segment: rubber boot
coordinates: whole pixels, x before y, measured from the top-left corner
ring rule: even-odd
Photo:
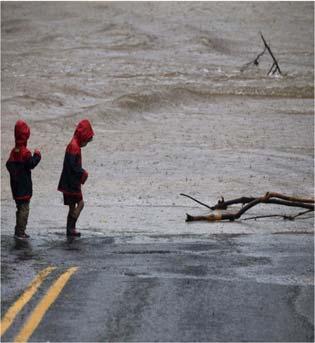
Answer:
[[[72,216],[68,214],[67,219],[67,236],[78,237],[82,236],[81,235],[81,233],[76,231],[75,225],[76,223],[76,219],[72,217]]]
[[[16,211],[16,220],[15,231],[14,236],[17,237],[19,232],[18,225],[19,224],[18,215],[18,213],[20,212]]]
[[[81,233],[76,230],[76,223],[77,219],[75,219],[74,222],[74,226],[71,232],[71,235],[75,237],[81,237]]]
[[[29,202],[25,202],[17,205],[16,219],[15,236],[15,237],[25,239],[23,238],[27,238],[31,237],[29,235],[25,233],[28,220],[29,212]]]

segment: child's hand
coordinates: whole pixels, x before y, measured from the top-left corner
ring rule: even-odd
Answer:
[[[40,156],[38,157],[41,157],[41,154],[39,150],[37,149],[34,150],[34,156],[35,154]]]
[[[88,177],[88,173],[89,172],[85,171],[84,172],[82,175],[81,179],[81,183],[84,184]]]

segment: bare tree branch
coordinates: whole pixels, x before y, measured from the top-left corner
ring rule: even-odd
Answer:
[[[277,61],[269,46],[266,41],[261,32],[260,31],[260,35],[264,43],[265,47],[268,51],[272,58],[274,62],[275,67],[276,65],[276,70],[278,70],[280,75],[281,73],[282,75],[282,73],[279,66]],[[274,74],[275,70],[273,73]]]
[[[273,53],[270,47],[267,43],[264,37],[260,31],[260,35],[263,41],[264,45],[264,50],[260,53],[257,55],[255,59],[247,63],[243,66],[241,67],[240,71],[242,72],[248,68],[252,65],[256,65],[255,66],[259,65],[259,59],[265,54],[266,50],[268,51],[273,61],[273,63],[267,74],[268,75],[272,74],[273,75],[278,71],[281,76],[282,74],[278,62]]]
[[[268,196],[264,202],[270,204],[274,204],[292,207],[299,207],[307,209],[314,210],[314,205],[310,205],[315,201],[312,199],[304,199],[289,197],[282,195],[278,193],[268,193],[267,192]],[[213,206],[210,206],[188,195],[181,193],[180,195],[187,197],[200,204],[212,210],[223,210],[227,209],[230,205],[240,204],[244,205],[256,199],[257,198],[251,197],[242,197],[226,201],[225,201],[223,197],[219,200],[217,204]],[[277,198],[285,200],[270,199],[277,196],[274,195],[278,195]]]
[[[252,66],[252,64],[256,66],[260,64],[259,63],[260,56],[261,58],[264,54],[267,48],[265,47],[263,51],[257,55],[255,59],[247,63],[241,68],[241,72],[242,72],[247,69],[251,64]]]
[[[285,219],[294,220],[296,217],[308,212],[314,211],[314,199],[308,199],[296,197],[287,196],[279,193],[272,192],[268,192],[262,197],[255,198],[251,197],[243,197],[228,201],[224,201],[224,198],[218,201],[217,205],[213,206],[209,206],[190,196],[182,193],[180,194],[187,197],[212,210],[227,209],[230,205],[242,203],[244,206],[238,211],[234,213],[227,212],[223,213],[220,212],[202,216],[192,216],[187,213],[186,221],[195,221],[199,220],[208,221],[215,221],[228,220],[233,221],[240,218],[243,214],[253,207],[260,203],[269,204],[276,204],[294,207],[299,207],[307,209],[307,211],[302,212],[295,216],[282,216]],[[253,219],[257,218],[266,217],[268,216],[261,216],[255,217]],[[279,216],[281,215],[271,215],[268,217],[275,216]]]

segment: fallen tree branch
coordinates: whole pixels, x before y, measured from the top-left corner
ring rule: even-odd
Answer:
[[[215,221],[228,220],[233,221],[236,219],[240,218],[242,214],[246,212],[249,209],[261,202],[262,202],[262,198],[257,198],[250,202],[239,210],[238,212],[234,213],[222,213],[212,214],[205,216],[192,216],[188,214],[187,213],[186,221],[197,221],[195,220]]]
[[[204,203],[203,203],[196,199],[190,196],[183,193],[180,193],[181,196],[183,196],[187,197],[200,204],[208,208],[209,209],[213,210],[213,208]]]
[[[239,203],[246,204],[240,210],[235,213],[220,213],[222,212],[201,216],[194,216],[187,214],[186,221],[197,221],[201,220],[206,221],[215,221],[228,220],[233,221],[240,218],[243,214],[253,207],[260,203],[268,204],[269,203],[295,207],[300,207],[309,210],[297,215],[298,216],[307,212],[314,211],[314,199],[307,199],[287,196],[279,193],[272,192],[268,192],[262,197],[255,198],[249,197],[243,197],[228,201],[224,201],[224,198],[218,201],[217,205],[211,207],[188,195],[181,193],[181,195],[189,198],[212,210],[223,209],[227,209],[228,206]],[[294,220],[295,217],[289,216],[284,219],[289,219]],[[270,199],[272,198],[278,198],[276,199]]]
[[[257,216],[245,218],[243,219],[244,221],[249,220],[253,220],[264,218],[277,217],[281,217],[285,220],[293,220],[299,216],[303,215],[312,211],[313,210],[308,210],[299,213],[293,216],[283,215],[279,215],[277,214],[271,215]]]
[[[289,197],[278,193],[267,193],[268,195],[266,198],[265,203],[271,204],[275,204],[280,205],[292,207],[299,207],[311,210],[314,210],[314,205],[309,204],[314,203],[314,199],[305,199]],[[180,195],[187,197],[200,204],[212,210],[226,210],[229,206],[237,204],[241,204],[243,205],[251,202],[257,198],[251,197],[242,197],[226,201],[225,201],[223,197],[219,200],[217,204],[213,206],[210,206],[186,194],[181,193]],[[276,197],[280,199],[287,199],[287,201],[283,200],[271,199],[272,197]]]
[[[267,192],[265,196],[267,200],[268,199],[273,198],[277,198],[293,202],[309,203],[313,203],[313,205],[315,201],[314,199],[306,198],[293,197],[284,195],[279,193],[273,192]]]
[[[278,217],[285,219],[290,219],[291,221],[291,217],[289,216],[277,214],[273,214],[275,215],[265,215],[250,217],[244,218],[243,221],[249,220],[253,220],[265,218]]]

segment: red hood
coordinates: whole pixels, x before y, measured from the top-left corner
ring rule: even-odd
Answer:
[[[16,146],[26,146],[27,144],[27,140],[29,139],[30,135],[30,129],[26,122],[25,122],[22,120],[18,120],[15,125],[15,142]]]
[[[89,121],[90,120],[85,119],[81,121],[80,121],[76,128],[74,135],[74,136],[78,141],[80,145],[83,143],[87,142],[88,140],[94,136],[94,133],[91,125]]]

